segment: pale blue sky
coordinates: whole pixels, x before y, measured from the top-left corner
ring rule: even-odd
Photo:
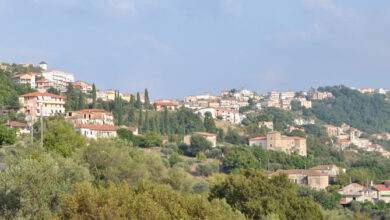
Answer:
[[[344,84],[359,87],[389,87],[390,75],[390,1],[382,0],[369,1],[345,0],[163,0],[0,0],[0,62],[34,62],[47,61],[50,67],[74,73],[77,80],[82,80],[96,84],[98,88],[105,89],[114,88],[126,92],[142,91],[146,86],[153,98],[179,98],[188,95],[206,92],[217,93],[223,89],[244,87],[262,93],[272,90],[307,90],[312,86]]]

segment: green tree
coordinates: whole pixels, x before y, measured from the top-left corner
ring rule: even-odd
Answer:
[[[142,106],[142,105],[139,92],[137,92],[137,96],[136,103],[135,104],[136,108],[141,108]]]
[[[249,218],[258,219],[262,219],[272,214],[279,216],[280,219],[324,219],[324,216],[319,205],[309,198],[300,198],[298,197],[292,184],[286,175],[282,175],[273,177],[271,179],[259,171],[252,169],[248,170],[243,170],[238,174],[234,175],[232,174],[226,177],[212,181],[210,185],[210,195],[209,199],[213,199],[217,198],[222,199],[226,199],[226,202],[231,205],[233,209],[239,210]]]
[[[206,132],[213,133],[213,134],[217,133],[217,131],[215,123],[213,118],[210,112],[206,112],[205,115],[204,122],[204,126],[206,130]]]
[[[230,150],[229,152],[223,160],[223,166],[228,170],[230,170],[238,168],[260,168],[260,163],[258,159],[250,152],[248,150],[235,148],[235,149]]]
[[[204,152],[212,147],[212,143],[210,142],[204,137],[200,135],[192,135],[190,140],[191,144],[190,149],[190,154],[191,152],[192,156],[196,156],[198,152]]]
[[[145,109],[150,109],[150,102],[148,90],[145,88],[145,104],[144,102]]]
[[[92,108],[96,108],[96,103],[97,97],[95,84],[93,84],[92,87],[92,92],[91,90],[92,98]]]
[[[52,116],[44,118],[43,125],[43,145],[46,150],[55,152],[65,157],[70,156],[77,148],[86,148],[86,141],[85,137],[81,136],[75,131],[74,126],[70,121],[65,120],[65,118],[61,116]],[[40,123],[34,123],[34,134],[36,140],[40,140]]]
[[[0,146],[7,144],[14,144],[16,140],[16,133],[14,129],[8,129],[5,125],[1,124],[0,125]]]
[[[138,124],[138,128],[139,130],[143,130],[144,123],[143,122],[143,112],[141,107],[139,110]]]

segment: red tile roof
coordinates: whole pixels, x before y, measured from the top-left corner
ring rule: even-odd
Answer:
[[[6,126],[19,127],[27,127],[27,124],[25,124],[20,122],[14,121],[10,121],[12,122],[8,122],[7,121]]]
[[[100,109],[85,109],[78,111],[82,113],[87,113],[100,112],[104,112],[110,114],[110,113],[104,110]]]
[[[320,165],[310,168],[310,170],[330,170],[335,166],[333,165]]]
[[[76,128],[86,128],[91,130],[100,131],[115,131],[119,129],[120,129],[120,127],[106,124],[101,125],[93,124],[78,124],[77,123]]]
[[[204,136],[216,136],[218,135],[210,133],[204,132],[194,132],[194,134],[196,134]]]
[[[357,183],[351,183],[355,186],[358,187],[363,188],[364,186]]]
[[[373,188],[379,191],[390,191],[390,187],[389,189],[386,185],[382,184],[375,184],[374,183]]]
[[[30,93],[19,96],[20,97],[31,97],[44,96],[56,98],[66,98],[63,96],[58,95],[49,93],[42,93],[36,92],[34,93]]]
[[[36,83],[45,82],[49,80],[46,79],[40,79],[42,80],[37,80]]]
[[[261,136],[259,137],[257,137],[249,139],[250,140],[266,140],[267,138],[268,137]]]
[[[168,103],[158,102],[159,103],[154,103],[155,105],[166,106],[177,106],[177,105],[172,103]]]

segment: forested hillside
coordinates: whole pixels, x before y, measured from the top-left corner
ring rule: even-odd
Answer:
[[[334,98],[313,102],[313,108],[310,110],[304,110],[304,114],[308,116],[313,115],[327,123],[339,126],[344,123],[369,133],[381,132],[386,131],[390,132],[390,102],[386,100],[386,96],[381,94],[363,94],[359,92],[343,86],[335,86],[329,87],[319,88],[319,90],[331,92],[334,96]]]

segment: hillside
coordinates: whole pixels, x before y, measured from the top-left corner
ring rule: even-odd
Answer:
[[[390,132],[390,102],[386,101],[386,96],[379,94],[363,94],[359,92],[343,86],[334,86],[332,87],[319,88],[322,90],[331,92],[334,96],[334,98],[313,102],[313,106],[311,110],[304,110],[304,115],[309,116],[313,115],[326,123],[339,126],[344,123],[369,133],[381,132],[385,131]]]

